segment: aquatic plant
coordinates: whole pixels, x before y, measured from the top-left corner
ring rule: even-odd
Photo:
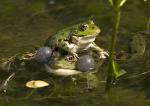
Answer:
[[[116,42],[117,37],[120,21],[121,11],[121,7],[125,4],[126,0],[108,0],[111,6],[112,6],[115,13],[114,24],[113,28],[113,32],[111,40],[110,50],[110,54],[108,68],[107,78],[106,87],[106,91],[110,90],[110,89],[112,85],[114,80],[117,80],[115,79],[119,77],[124,74],[125,74],[125,71],[122,70],[117,63],[114,58],[115,56],[114,57]]]

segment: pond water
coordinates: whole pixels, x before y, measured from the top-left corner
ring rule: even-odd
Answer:
[[[44,79],[50,82],[51,78],[43,72],[39,76],[34,72],[35,76],[30,75],[28,71],[21,74],[17,74],[17,77],[13,80],[9,91],[5,93],[1,93],[0,98],[0,106],[29,106],[33,105],[38,106],[65,106],[69,105],[76,106],[150,106],[150,73],[149,75],[150,68],[149,63],[150,65],[150,36],[149,32],[144,33],[148,28],[148,20],[150,17],[150,4],[149,0],[127,0],[127,3],[123,6],[121,16],[121,20],[117,44],[117,52],[124,51],[128,51],[128,40],[132,38],[133,35],[139,32],[146,38],[146,50],[143,56],[129,61],[118,61],[121,67],[127,71],[127,75],[123,76],[112,89],[109,93],[105,93],[105,83],[103,82],[106,78],[107,65],[105,64],[100,67],[98,75],[100,84],[95,90],[88,92],[81,93],[80,91],[75,91],[80,89],[69,88],[62,87],[58,87],[57,94],[51,94],[51,89],[47,88],[43,90],[37,92],[34,90],[30,91],[29,89],[25,88],[23,84],[27,81],[27,78],[32,78],[30,79],[39,78]],[[114,13],[111,7],[106,0],[20,0],[1,0],[0,3],[0,58],[4,58],[12,56],[18,53],[22,53],[35,50],[35,48],[43,45],[45,41],[49,36],[54,34],[61,29],[82,22],[92,19],[101,29],[101,34],[97,37],[96,42],[98,45],[106,49],[109,49],[110,42],[110,38],[112,34],[113,21],[114,17]],[[1,72],[0,79],[1,84],[8,74],[5,72]],[[52,84],[51,88],[56,88]],[[145,72],[148,74],[139,74]],[[60,81],[56,86],[59,86]],[[69,92],[68,89],[71,89]],[[74,89],[73,93],[72,89]]]

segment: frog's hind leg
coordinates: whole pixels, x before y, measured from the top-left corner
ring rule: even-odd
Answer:
[[[6,80],[5,79],[3,83],[2,81],[2,84],[0,86],[0,91],[6,92],[7,90],[9,81],[15,76],[15,73],[11,73],[11,74]]]
[[[0,64],[0,70],[6,71],[9,72],[11,68],[11,63],[13,62],[9,61],[6,61]]]

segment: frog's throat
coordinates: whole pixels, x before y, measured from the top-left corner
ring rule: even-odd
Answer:
[[[72,38],[72,42],[75,44],[82,43],[80,44],[90,43],[94,42],[96,37],[97,36],[93,36],[83,37],[79,37],[73,36]]]
[[[48,73],[60,76],[69,76],[77,74],[81,74],[82,72],[76,70],[66,69],[53,69],[46,64],[44,66],[46,70]]]

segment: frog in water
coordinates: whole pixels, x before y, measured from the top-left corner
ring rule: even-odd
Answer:
[[[99,27],[95,25],[93,21],[89,20],[91,21],[81,23],[64,29],[58,32],[54,35],[49,37],[46,41],[45,46],[47,46],[51,47],[54,51],[58,50],[60,52],[66,52],[72,54],[76,57],[78,58],[78,53],[90,49],[94,51],[96,51],[100,58],[104,59],[105,58],[108,56],[108,52],[105,51],[97,45],[94,42],[96,38],[96,37],[100,32],[100,31]]]
[[[34,58],[36,54],[35,52],[33,53],[29,52],[31,53],[21,54],[23,55],[17,55],[14,57],[6,59],[6,61],[2,61],[0,69],[1,68],[3,70],[10,71],[15,70],[15,72],[11,73],[11,74],[3,83],[0,87],[0,90],[4,90],[6,92],[9,81],[13,76],[14,78],[15,73],[28,70],[29,73],[31,71],[32,74],[32,70],[38,70],[39,73],[40,71],[49,73],[50,75],[66,77],[67,76],[72,76],[70,77],[71,79],[73,75],[74,76],[76,76],[72,78],[74,79],[75,79],[78,81],[79,87],[81,82],[80,79],[82,78],[84,83],[88,84],[86,85],[88,86],[84,86],[87,90],[95,88],[98,84],[98,80],[95,74],[98,68],[97,66],[92,70],[94,71],[84,72],[80,71],[77,69],[76,68],[76,63],[77,61],[74,56],[70,55],[61,55],[60,53],[52,53],[55,54],[60,54],[58,57],[58,55],[54,55],[49,62],[50,63],[44,64],[38,63]]]
[[[130,45],[131,52],[130,50],[131,54],[132,52],[132,57],[138,57],[143,55],[145,51],[146,46],[146,42],[144,38],[145,37],[140,35],[136,34],[138,35],[134,35],[131,40]]]
[[[132,35],[132,37],[128,39],[128,51],[122,51],[119,53],[118,54],[116,57],[118,58],[116,59],[125,60],[132,60],[141,58],[144,54],[146,50],[147,43],[145,37],[150,35],[148,34],[150,33],[146,33],[142,31],[143,32],[138,32],[130,34]]]
[[[99,81],[96,75],[97,71],[98,73],[99,65],[100,67],[102,61],[98,62],[100,61],[94,62],[96,61],[94,57],[93,59],[93,56],[83,54],[81,55],[80,53],[80,59],[75,59],[75,57],[74,56],[69,54],[70,55],[67,55],[63,56],[63,59],[62,56],[57,57],[59,56],[57,56],[51,59],[49,63],[48,67],[46,67],[46,70],[48,73],[60,76],[70,76],[66,78],[71,78],[74,83],[76,83],[76,84],[79,88],[87,90],[91,90],[95,88],[99,85]],[[76,64],[80,61],[81,63],[81,60],[85,61],[91,61],[92,62],[88,63],[88,62],[87,63],[85,62],[84,65],[80,63],[80,64]],[[82,70],[80,70],[81,68],[80,69],[77,67],[82,67]],[[86,69],[84,68],[85,66],[86,68]],[[92,61],[91,60],[94,60]],[[84,69],[86,70],[83,70]]]

